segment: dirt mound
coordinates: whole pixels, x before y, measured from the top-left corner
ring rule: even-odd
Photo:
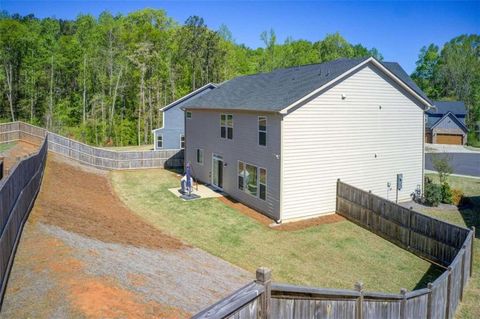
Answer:
[[[67,230],[106,242],[125,244],[140,247],[166,249],[178,249],[184,246],[182,242],[161,232],[141,219],[127,208],[113,193],[107,178],[102,174],[96,174],[56,160],[50,153],[45,174],[49,177],[44,179],[40,193],[35,208],[36,213],[31,215],[31,219],[37,219],[47,224],[55,225]]]

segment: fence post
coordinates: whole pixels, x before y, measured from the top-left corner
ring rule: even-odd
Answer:
[[[356,284],[355,282],[354,289],[359,292],[360,292],[360,296],[357,300],[357,303],[356,319],[363,319],[363,283],[361,282],[357,282]]]
[[[407,300],[406,297],[407,289],[403,288],[401,288],[400,293],[401,294],[403,298],[401,302],[400,313],[400,318],[402,319],[406,319],[407,317],[406,308],[406,304]]]
[[[265,288],[265,292],[261,295],[260,300],[260,308],[259,306],[260,314],[260,319],[270,319],[270,315],[271,293],[271,270],[265,267],[261,267],[256,270],[256,283],[263,285]]]
[[[336,188],[336,211],[338,214],[339,210],[339,187],[340,179],[337,179]]]
[[[466,245],[462,245],[463,253],[461,261],[461,282],[460,297],[460,301],[464,300],[463,299],[464,282],[465,272],[465,261],[466,249]]]
[[[368,228],[370,228],[370,224],[371,218],[373,211],[373,199],[372,192],[373,191],[369,190],[368,195],[368,205],[367,220],[367,224]]]
[[[474,241],[476,236],[475,227],[476,226],[472,226],[471,229],[473,232],[473,234],[471,242],[471,246],[470,263],[470,272],[469,276],[471,277],[473,273],[473,268],[474,250]]]
[[[432,304],[433,300],[432,296],[433,292],[433,286],[431,282],[430,281],[427,285],[427,288],[430,290],[428,294],[427,305],[427,319],[432,319]]]
[[[446,319],[450,319],[450,309],[451,291],[452,285],[451,278],[451,274],[452,268],[453,267],[449,266],[447,272],[448,270],[447,284],[446,309],[446,313],[445,317]]]

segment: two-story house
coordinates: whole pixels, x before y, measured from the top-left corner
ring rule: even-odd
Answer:
[[[182,106],[188,101],[190,101],[199,96],[215,88],[217,84],[209,83],[160,109],[162,112],[162,127],[155,129],[152,131],[154,138],[154,150],[175,149],[183,149],[185,144],[184,123],[184,113]]]
[[[412,192],[423,188],[424,146],[424,111],[433,105],[397,63],[381,62],[373,58],[341,59],[330,62],[282,69],[271,72],[238,77],[226,82],[202,96],[184,104],[184,108],[190,115],[185,120],[186,145],[185,160],[191,163],[194,176],[199,180],[222,190],[239,201],[269,216],[278,222],[311,217],[336,212],[336,180],[341,180],[395,201],[397,173],[403,175],[403,184],[398,193],[398,201],[409,200]]]

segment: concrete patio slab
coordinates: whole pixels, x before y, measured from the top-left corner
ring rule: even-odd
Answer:
[[[194,188],[194,190],[191,195],[196,195],[200,197],[196,199],[209,198],[222,197],[223,195],[222,193],[215,190],[205,185],[198,185],[198,187]],[[180,188],[170,188],[169,191],[179,198],[184,200],[186,200],[182,198],[183,193],[182,195]]]

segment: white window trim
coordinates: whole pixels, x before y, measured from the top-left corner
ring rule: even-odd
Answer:
[[[267,169],[245,161],[237,160],[237,175],[236,182],[237,186],[236,189],[253,197],[263,201],[267,201],[268,181],[268,171]],[[240,175],[239,168],[239,164],[243,162],[244,170],[245,172],[246,170],[246,165],[249,165],[257,168],[257,195],[253,195],[249,192],[246,190],[245,177],[244,175],[243,180],[243,190],[240,190],[238,186],[238,178]],[[266,173],[265,178],[265,189],[266,187],[265,199],[260,198],[260,169],[264,169]]]
[[[195,162],[199,165],[203,166],[204,164],[204,150],[200,148],[197,148],[196,150],[195,157],[196,155],[196,160]],[[202,162],[199,162],[198,159],[198,151],[201,151],[202,157]]]
[[[268,144],[267,139],[267,127],[268,123],[267,116],[258,116],[257,121],[257,145],[263,147],[267,147]],[[261,145],[259,141],[259,137],[261,132],[264,132],[265,134],[265,145]],[[259,124],[261,118],[265,119],[265,131],[260,130]]]
[[[258,175],[258,198],[265,201],[267,200],[268,181],[268,173],[267,169],[262,167],[258,167],[257,169]],[[265,199],[262,199],[260,196],[260,185],[264,185],[265,187]],[[265,170],[265,183],[261,183],[260,180],[261,175],[260,172],[261,169]]]
[[[220,113],[220,128],[225,127],[225,137],[222,137],[220,133],[220,138],[227,140],[234,140],[233,139],[233,134],[234,122],[234,118],[233,114],[225,113]],[[228,128],[232,128],[232,138],[230,139],[228,137]],[[232,118],[232,122],[230,127],[228,124],[228,116],[231,116]],[[225,115],[225,126],[222,125],[222,116]]]
[[[184,149],[185,147],[185,136],[184,134],[180,134],[180,149]],[[182,137],[183,139],[183,144],[184,144],[182,148]]]
[[[156,148],[159,149],[163,149],[163,134],[158,134],[156,137]],[[159,137],[161,141],[162,146],[161,144],[161,147],[158,146]]]

